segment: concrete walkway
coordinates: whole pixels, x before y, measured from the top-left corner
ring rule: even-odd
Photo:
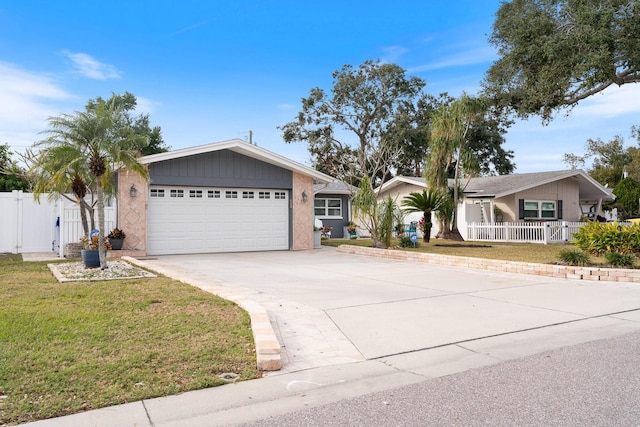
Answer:
[[[332,247],[311,251],[164,256],[143,261],[148,267],[173,277],[180,277],[206,290],[217,292],[230,292],[264,306],[282,347],[284,369],[262,379],[104,409],[33,424],[42,426],[105,425],[222,425],[248,421],[407,384],[576,344],[613,337],[640,330],[640,285],[630,283],[590,282],[464,269],[455,269],[411,262],[337,253]]]

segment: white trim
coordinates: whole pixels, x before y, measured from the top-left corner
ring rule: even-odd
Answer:
[[[344,204],[342,198],[332,197],[314,197],[314,214],[316,218],[321,219],[344,219]],[[325,214],[331,209],[338,209],[337,207],[329,207],[327,202],[331,200],[337,200],[340,204],[339,208],[340,211],[340,215],[331,215]],[[320,200],[324,201],[324,207],[316,207],[315,202]],[[316,209],[320,209],[324,209],[325,213],[324,215],[317,215],[315,212]]]
[[[525,199],[523,203],[524,203],[524,207],[523,212],[524,216],[523,220],[527,221],[540,221],[557,220],[558,212],[558,201],[554,200],[530,199]],[[544,217],[540,215],[543,211],[542,206],[543,203],[552,203],[554,207],[553,211],[554,215],[553,217]],[[533,203],[537,203],[537,217],[527,217],[526,214],[527,211],[526,206],[527,202]],[[544,210],[547,212],[552,212],[549,210]],[[529,211],[533,211],[530,208]]]
[[[381,192],[389,190],[401,184],[401,183],[405,183],[427,189],[426,179],[422,178],[414,177],[401,176],[397,176],[386,182],[379,187],[374,190],[376,194],[380,194]]]

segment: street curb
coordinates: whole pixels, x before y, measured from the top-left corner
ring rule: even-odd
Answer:
[[[141,260],[127,256],[123,256],[122,259],[146,269],[157,272],[173,279],[202,289],[215,295],[235,303],[250,314],[251,324],[256,350],[256,359],[258,369],[262,371],[276,371],[282,369],[281,352],[281,348],[269,319],[266,309],[256,302],[242,297],[229,291],[229,288],[214,287],[208,286],[204,289],[196,283],[196,281],[168,269],[164,269]]]

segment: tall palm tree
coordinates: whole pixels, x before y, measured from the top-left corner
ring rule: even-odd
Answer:
[[[100,100],[81,112],[77,112],[73,115],[63,114],[48,119],[50,129],[46,132],[50,137],[41,143],[46,153],[48,149],[66,147],[75,154],[68,157],[73,165],[77,165],[78,177],[89,179],[95,186],[99,236],[98,234],[100,265],[102,269],[107,268],[104,241],[104,200],[105,190],[109,193],[114,192],[113,181],[114,173],[122,167],[148,179],[148,171],[138,160],[139,153],[136,148],[141,146],[141,142],[146,136],[136,135],[130,127],[123,125],[124,110],[119,106]]]
[[[423,212],[423,241],[429,243],[432,226],[431,218],[432,212],[441,208],[446,203],[446,198],[442,192],[438,189],[426,189],[421,192],[413,192],[411,193],[403,199],[402,204],[407,212]]]
[[[448,173],[451,167],[454,167],[453,211],[450,221],[445,217],[441,231],[442,237],[457,240],[462,240],[457,224],[457,209],[459,198],[459,180],[464,172],[478,171],[478,162],[468,147],[468,139],[470,128],[475,121],[483,116],[487,109],[487,101],[483,98],[473,98],[464,93],[461,97],[448,106],[443,107],[434,113],[432,120],[431,143],[429,156],[427,160],[428,166],[426,173],[427,181],[430,185],[445,191],[448,187]]]

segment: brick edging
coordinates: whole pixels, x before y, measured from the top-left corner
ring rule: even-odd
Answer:
[[[640,283],[640,269],[624,269],[593,267],[569,266],[498,260],[458,256],[423,253],[347,245],[341,245],[336,248],[338,252],[379,257],[402,260],[413,260],[435,265],[470,268],[511,273],[527,274],[550,277],[582,280],[628,282]]]
[[[266,309],[256,302],[246,299],[239,295],[220,289],[218,292],[206,291],[227,300],[234,302],[249,314],[251,322],[251,326],[256,348],[256,360],[258,369],[262,371],[276,371],[282,369],[281,352],[281,348],[269,319]],[[188,278],[170,271],[165,270],[144,261],[127,256],[123,256],[122,259],[139,266],[159,273],[176,280],[198,287],[197,284],[190,283]]]

